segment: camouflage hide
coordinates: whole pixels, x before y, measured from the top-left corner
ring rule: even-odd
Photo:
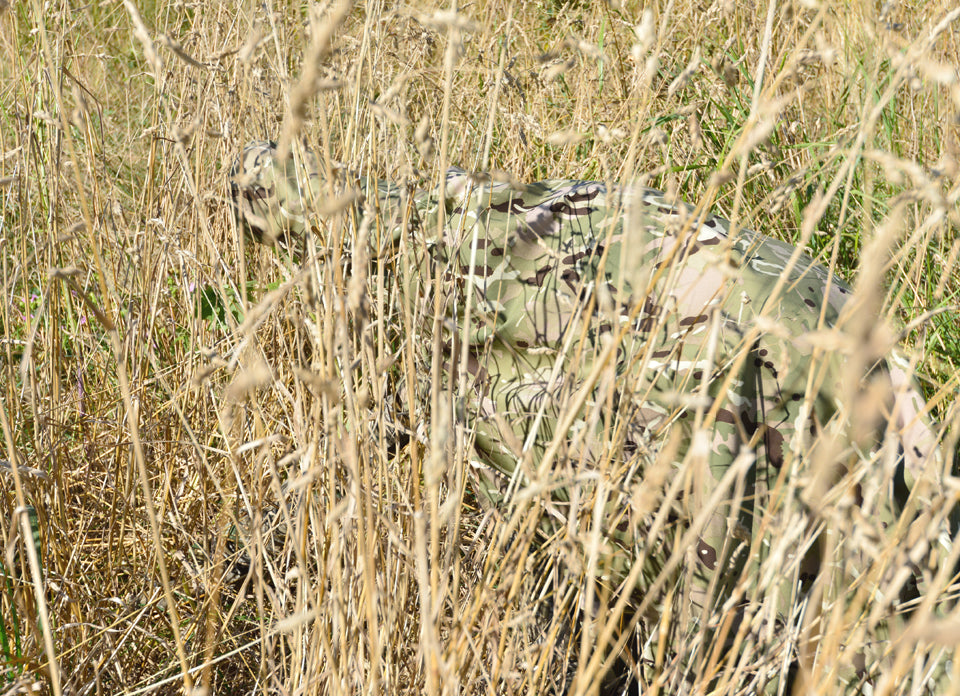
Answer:
[[[857,528],[863,539],[875,540],[930,524],[923,514],[941,494],[943,473],[925,403],[909,376],[909,363],[869,339],[874,323],[845,283],[792,246],[746,229],[733,231],[727,221],[644,188],[614,187],[590,181],[548,181],[525,185],[497,184],[452,168],[441,195],[348,176],[329,187],[309,152],[303,165],[279,161],[270,143],[248,145],[234,173],[234,197],[244,229],[256,239],[304,248],[307,231],[324,238],[324,210],[346,193],[356,192],[351,211],[371,230],[369,255],[413,268],[414,287],[404,288],[413,301],[442,309],[449,335],[446,385],[466,401],[464,415],[472,441],[476,493],[505,515],[518,506],[537,510],[540,535],[560,535],[587,553],[599,534],[601,553],[584,562],[587,573],[616,597],[627,588],[641,620],[678,642],[702,636],[684,659],[701,670],[727,615],[727,644],[765,601],[742,588],[777,586],[776,614],[753,631],[798,624],[798,607],[813,585],[828,549],[823,530]],[[693,601],[672,611],[688,620],[657,627],[667,601],[681,593]],[[783,576],[778,583],[744,583],[767,566],[779,553]],[[886,637],[886,616],[896,612],[894,597],[871,616],[873,630]],[[874,562],[867,542],[856,542],[863,574]],[[770,539],[765,529],[794,529],[793,539]],[[851,687],[869,677],[850,669]]]

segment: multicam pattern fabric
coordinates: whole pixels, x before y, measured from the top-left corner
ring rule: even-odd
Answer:
[[[757,572],[757,540],[777,510],[769,496],[788,477],[809,477],[818,457],[835,463],[833,483],[870,457],[857,457],[886,443],[901,455],[876,459],[887,468],[882,490],[860,494],[878,535],[899,519],[911,489],[917,491],[911,504],[921,506],[940,489],[935,434],[924,417],[925,404],[898,359],[856,362],[848,352],[824,342],[856,312],[849,286],[791,246],[748,230],[732,232],[728,221],[669,200],[657,190],[612,187],[590,181],[548,181],[521,186],[493,183],[452,168],[441,195],[358,179],[345,184],[357,192],[357,211],[376,218],[373,255],[385,259],[405,250],[420,279],[413,295],[431,292],[430,278],[446,284],[444,312],[469,348],[459,377],[468,381],[467,420],[474,437],[476,492],[499,509],[535,494],[543,508],[541,530],[576,537],[592,511],[603,510],[605,553],[598,570],[600,581],[614,587],[633,582],[643,609],[655,618],[663,609],[660,596],[678,583],[691,582],[699,610],[721,608],[745,573]],[[248,145],[233,172],[233,195],[243,226],[256,240],[301,246],[307,233],[321,231],[324,190],[313,155],[281,162],[269,142]],[[815,543],[798,566],[801,584],[816,573],[819,554]],[[697,557],[684,564],[670,563],[671,547],[691,540]],[[663,506],[669,507],[665,535],[652,547],[647,535]],[[674,473],[654,484],[645,475],[658,466]],[[871,394],[869,413],[848,403],[864,393]],[[451,365],[457,365],[457,340],[451,339]],[[783,619],[792,611],[789,597],[782,604]],[[673,627],[677,640],[688,631]],[[651,494],[658,504],[642,503]]]

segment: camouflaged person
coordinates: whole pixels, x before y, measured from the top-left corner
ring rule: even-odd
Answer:
[[[467,343],[468,419],[473,434],[475,492],[499,510],[523,503],[537,510],[542,533],[565,535],[584,548],[598,510],[604,552],[591,573],[613,596],[631,591],[636,618],[652,637],[663,631],[669,645],[685,645],[681,681],[667,684],[667,692],[682,692],[718,654],[712,645],[772,645],[799,632],[804,603],[821,567],[826,529],[848,529],[854,517],[859,537],[874,540],[922,528],[943,488],[935,434],[926,420],[927,408],[899,358],[868,355],[839,328],[857,325],[857,305],[848,286],[792,246],[744,229],[731,234],[729,223],[647,189],[613,188],[589,181],[548,181],[519,186],[491,183],[451,168],[441,195],[358,178],[341,184],[357,192],[357,213],[372,218],[371,255],[390,260],[403,249],[420,282],[404,291],[415,297],[433,292],[426,278],[444,278],[445,314]],[[270,142],[247,146],[233,171],[233,196],[243,228],[256,240],[302,248],[307,230],[321,234],[323,188],[314,156],[281,161]],[[897,598],[873,604],[868,622],[882,653]],[[744,580],[773,567],[783,571],[772,598],[744,591]],[[846,665],[847,686],[856,691],[876,676]],[[777,675],[757,671],[749,690],[777,689]],[[878,562],[860,547],[851,553],[863,575]],[[921,558],[896,559],[886,573],[923,565]],[[769,527],[794,530],[791,539],[770,539]],[[666,628],[659,621],[668,608],[675,618]],[[780,554],[780,566],[760,560]],[[914,582],[900,578],[906,593]]]

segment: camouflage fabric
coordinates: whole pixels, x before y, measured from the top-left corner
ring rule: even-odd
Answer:
[[[925,403],[896,355],[882,361],[857,353],[841,332],[857,312],[849,286],[791,246],[746,229],[732,233],[728,222],[644,188],[616,188],[590,181],[548,181],[518,186],[491,182],[452,168],[442,194],[347,178],[337,186],[357,192],[356,212],[376,221],[371,239],[374,257],[406,254],[421,283],[410,295],[431,294],[433,278],[445,283],[444,312],[460,335],[449,337],[450,365],[459,365],[459,340],[466,341],[466,361],[447,376],[469,397],[465,413],[474,438],[476,492],[500,510],[532,500],[541,507],[541,533],[565,535],[585,549],[594,517],[602,526],[603,553],[593,573],[614,592],[634,588],[643,619],[656,627],[667,596],[686,584],[696,606],[676,608],[698,626],[713,612],[735,612],[737,624],[749,618],[743,591],[731,610],[730,597],[777,545],[763,539],[766,526],[801,507],[800,525],[778,605],[781,623],[796,622],[796,603],[817,573],[822,546],[813,517],[829,520],[832,485],[844,478],[881,482],[856,493],[867,535],[881,536],[904,516],[908,523],[941,489],[935,434],[924,417]],[[256,239],[301,248],[307,232],[322,235],[325,188],[312,155],[280,162],[271,143],[248,145],[233,172],[233,195],[244,229]],[[781,499],[787,478],[803,480],[794,508]],[[669,627],[671,641],[687,639],[696,631],[677,621]],[[884,468],[881,476],[863,477],[870,464]],[[883,445],[892,456],[869,457]],[[711,654],[706,637],[699,660]],[[851,687],[863,676],[851,672]]]

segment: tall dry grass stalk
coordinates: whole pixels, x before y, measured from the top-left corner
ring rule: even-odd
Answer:
[[[456,417],[466,395],[441,384],[440,329],[428,308],[407,299],[412,270],[366,263],[344,206],[335,206],[311,251],[328,262],[303,266],[245,243],[228,208],[228,169],[245,141],[276,137],[298,157],[312,149],[326,162],[392,181],[434,186],[449,163],[490,172],[498,179],[577,178],[652,185],[747,227],[802,245],[857,288],[863,310],[851,352],[866,361],[898,341],[908,348],[951,460],[956,452],[960,297],[960,13],[950,1],[875,4],[820,1],[610,3],[482,0],[466,5],[335,4],[97,3],[83,4],[0,3],[0,208],[2,212],[2,408],[7,466],[1,468],[3,562],[1,692],[93,693],[593,693],[617,653],[636,666],[646,693],[670,693],[684,675],[672,656],[697,647],[665,644],[671,627],[694,621],[680,595],[654,621],[635,609],[645,601],[591,580],[602,553],[597,525],[584,524],[580,547],[560,535],[543,540],[536,522],[546,494],[521,494],[507,510],[485,511],[469,489],[469,425]],[[822,694],[837,691],[837,664],[858,652],[875,598],[903,580],[878,573],[839,588],[850,567],[837,568],[819,589],[823,613],[796,624],[808,636],[806,686]],[[936,617],[923,597],[910,633],[892,641],[883,685],[905,694],[931,659],[957,649],[957,618]],[[866,538],[847,499],[825,484],[817,509],[852,546],[893,561],[936,534],[937,509],[924,539]],[[769,558],[742,593],[761,602],[807,517],[788,506],[771,520]],[[634,504],[654,516],[678,478],[667,441],[635,491]],[[734,628],[741,664],[781,666],[800,635],[784,636],[781,652],[760,650],[757,635]],[[743,687],[743,668],[714,653],[698,684],[729,694]],[[824,481],[812,476],[785,483],[784,500],[799,499]],[[29,505],[36,509],[42,548],[37,556],[23,524]],[[631,474],[614,463],[602,471],[600,491],[615,488]],[[239,589],[229,573],[241,557],[251,566]],[[442,278],[424,294],[440,301]],[[947,586],[945,570],[928,591]],[[657,573],[639,559],[634,572]]]

